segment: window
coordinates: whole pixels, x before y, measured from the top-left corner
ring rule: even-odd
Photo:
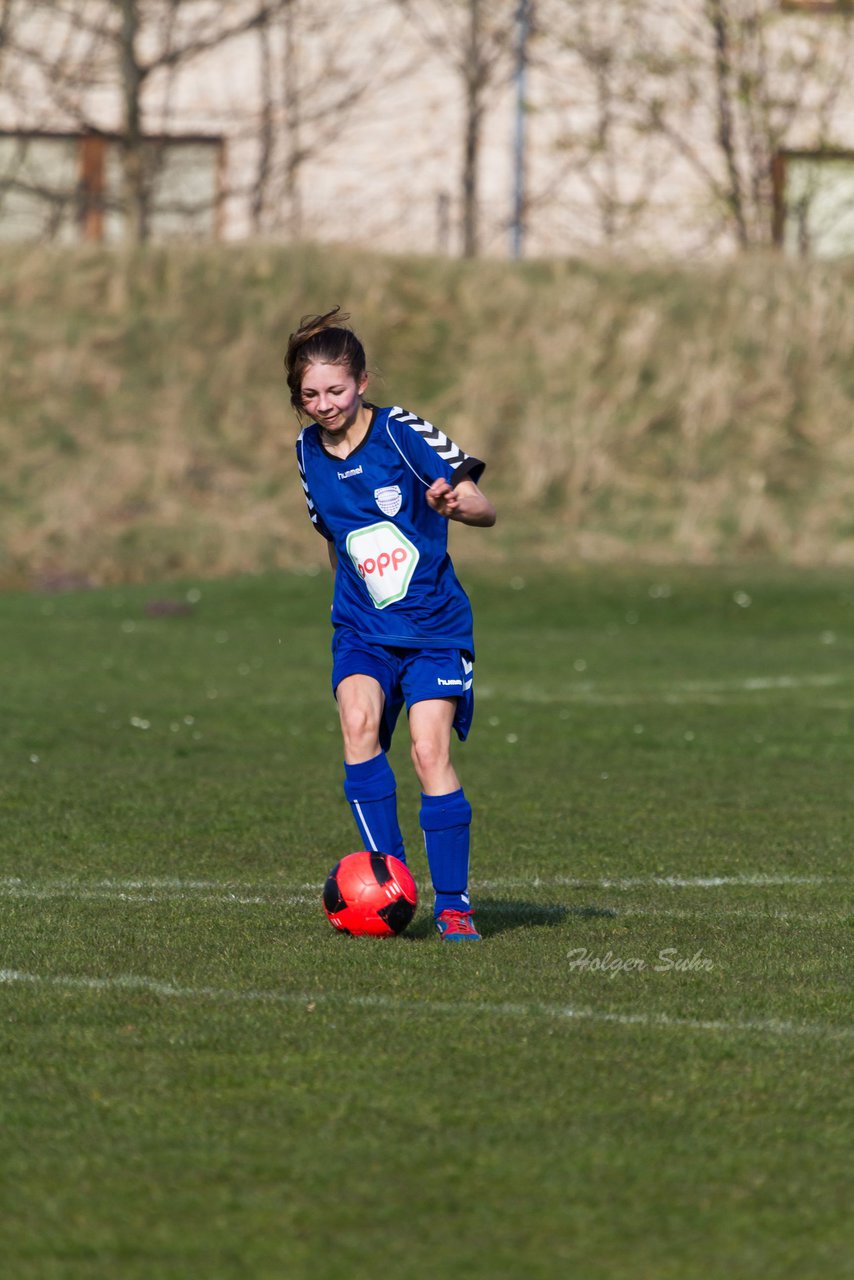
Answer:
[[[787,254],[825,258],[854,255],[854,152],[791,152],[779,154],[775,166],[775,201],[776,215],[775,238]]]
[[[71,243],[78,237],[79,139],[67,136],[42,136],[0,135],[0,240],[48,239]]]
[[[184,238],[210,239],[217,237],[217,211],[219,202],[221,146],[206,139],[148,140],[144,156],[150,192],[148,215],[150,235],[153,240]],[[104,184],[106,191],[118,194],[122,189],[122,158],[119,146],[109,146],[105,157]],[[119,199],[108,201],[104,222],[104,239],[111,242],[122,240],[124,219]]]
[[[124,225],[121,139],[94,134],[32,135],[0,133],[0,240],[49,240],[67,243],[83,240],[115,242],[122,239]],[[144,164],[147,178],[149,234],[153,240],[218,237],[224,145],[221,137],[162,137],[145,139]]]

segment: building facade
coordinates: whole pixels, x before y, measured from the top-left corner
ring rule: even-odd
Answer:
[[[390,252],[542,256],[605,253],[710,257],[753,246],[828,257],[854,252],[854,20],[849,0],[608,0],[348,0],[120,0],[4,0],[0,25],[0,240],[117,241],[150,238],[319,240]]]

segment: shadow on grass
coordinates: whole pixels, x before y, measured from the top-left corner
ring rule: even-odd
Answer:
[[[597,918],[616,918],[617,912],[612,909],[593,905],[579,906],[535,903],[521,900],[478,898],[475,908],[475,917],[479,931],[485,938],[514,929],[558,925],[568,918],[592,919]],[[416,921],[406,935],[414,940],[434,935],[433,920],[425,916]]]
[[[614,918],[617,913],[612,909],[595,906],[569,906],[562,904],[546,904],[517,900],[489,899],[478,899],[476,910],[478,926],[484,937],[489,936],[517,928],[561,925],[567,918]]]

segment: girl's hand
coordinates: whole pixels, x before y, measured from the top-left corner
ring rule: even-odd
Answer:
[[[455,520],[465,524],[487,527],[494,525],[496,518],[495,508],[482,492],[474,481],[467,479],[462,480],[454,487],[445,478],[439,478],[432,483],[426,492],[426,499],[430,507],[445,518]]]
[[[459,509],[460,502],[458,493],[445,478],[439,478],[433,482],[426,492],[426,498],[429,506],[441,515],[447,518],[451,518],[453,513]]]

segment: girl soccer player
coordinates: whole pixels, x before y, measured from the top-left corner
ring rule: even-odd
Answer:
[[[421,787],[420,819],[435,896],[434,916],[439,933],[444,940],[479,940],[468,895],[470,807],[450,758],[451,729],[464,741],[473,715],[473,646],[471,605],[456,576],[447,549],[447,520],[486,527],[495,524],[496,510],[476,484],[486,464],[466,454],[433,425],[399,407],[378,408],[364,399],[368,381],[364,348],[337,308],[323,315],[304,318],[289,342],[284,363],[293,406],[313,420],[297,438],[297,459],[311,521],[326,540],[335,580],[332,611],[333,686],[342,730],[345,767],[344,790],[365,847],[406,860],[397,814],[395,778],[386,754],[400,709],[407,708],[413,765]]]

